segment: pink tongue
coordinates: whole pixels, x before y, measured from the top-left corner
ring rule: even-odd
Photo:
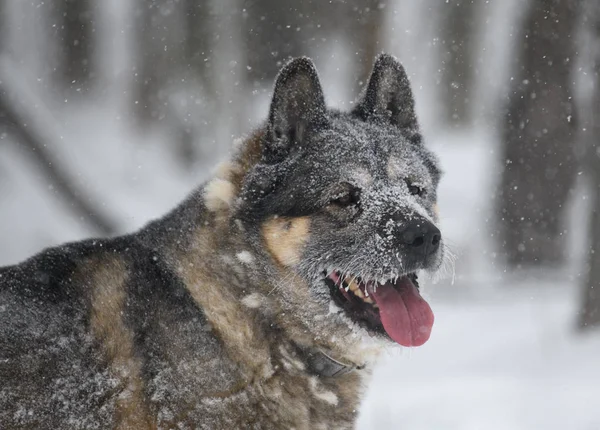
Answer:
[[[377,285],[376,289],[369,284],[369,294],[373,296],[379,308],[380,319],[387,333],[395,342],[407,347],[422,345],[429,339],[434,321],[434,315],[429,305],[421,296],[415,285],[406,277],[399,280],[395,287],[391,284]]]

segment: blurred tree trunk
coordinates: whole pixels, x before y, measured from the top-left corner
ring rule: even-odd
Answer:
[[[137,73],[133,91],[135,119],[142,130],[152,125],[161,127],[172,136],[173,150],[184,167],[190,168],[198,157],[194,124],[195,119],[189,109],[204,96],[193,93],[193,88],[197,87],[197,81],[205,81],[210,73],[212,63],[207,28],[210,1],[206,0],[195,1],[189,0],[137,0],[136,18],[138,41]]]
[[[598,149],[594,147],[594,151],[590,155],[591,159],[589,168],[591,181],[593,189],[592,190],[593,207],[591,211],[589,225],[589,251],[587,265],[587,274],[584,285],[583,302],[580,312],[579,325],[582,330],[588,329],[594,327],[600,327],[600,154]],[[595,104],[595,109],[600,109],[600,97],[596,97]],[[596,129],[596,143],[600,137]],[[600,121],[598,118],[598,111],[596,111],[596,122]],[[600,80],[596,81],[600,84]]]
[[[504,165],[499,194],[500,242],[511,266],[549,264],[562,262],[564,258],[565,241],[561,227],[564,206],[574,181],[576,163],[573,150],[576,133],[571,73],[575,58],[576,19],[579,0],[534,0],[524,22],[523,34],[517,43],[518,59],[518,69],[514,72],[505,120],[504,144],[501,154]]]
[[[442,65],[442,91],[445,109],[445,120],[448,125],[457,126],[464,126],[469,124],[472,116],[470,102],[473,79],[475,71],[475,50],[477,39],[475,34],[477,27],[478,3],[473,0],[451,0],[442,5],[442,27],[441,42],[442,50],[441,55]]]
[[[185,0],[184,8],[186,27],[185,56],[194,72],[201,80],[208,93],[214,98],[216,89],[214,83],[215,68],[214,53],[213,49],[215,45],[214,36],[214,32],[210,24],[211,10],[211,5],[209,0]]]
[[[7,47],[6,41],[8,36],[7,25],[7,16],[8,14],[6,9],[5,0],[0,0],[0,57],[6,53]],[[7,113],[0,102],[0,125],[6,121]],[[3,144],[6,137],[0,134],[0,143]],[[0,94],[1,97],[1,91]]]
[[[36,164],[37,168],[47,179],[55,191],[68,206],[70,210],[86,221],[100,234],[106,236],[116,233],[118,225],[102,206],[95,203],[96,199],[92,198],[77,186],[68,173],[52,153],[51,148],[56,147],[53,143],[60,139],[60,135],[53,128],[53,119],[47,107],[41,98],[37,98],[34,94],[28,94],[27,88],[29,83],[25,80],[20,78],[24,75],[17,65],[7,56],[0,55],[0,135],[10,133]]]
[[[202,91],[203,105],[212,107],[202,112],[197,112],[194,118],[188,118],[188,124],[184,124],[187,130],[180,142],[179,153],[182,160],[188,160],[188,166],[191,166],[190,161],[198,160],[209,151],[208,146],[214,137],[212,119],[212,113],[216,106],[217,101],[216,62],[215,54],[216,40],[219,36],[211,24],[217,20],[212,11],[210,0],[184,0],[185,38],[184,59],[188,74],[192,80],[196,81]],[[198,100],[189,100],[192,106]],[[198,125],[194,130],[193,124]]]
[[[185,22],[180,21],[177,16],[178,0],[138,0],[136,14],[138,54],[135,97],[136,117],[143,126],[163,119],[167,116],[168,98],[167,88],[181,69],[186,45],[185,30]]]
[[[5,5],[5,0],[0,0],[0,53],[5,51],[6,47],[6,42],[8,35],[7,28],[7,24],[8,12]]]
[[[245,50],[247,54],[248,73],[247,79],[252,87],[270,86],[281,65],[290,57],[302,55],[309,55],[308,48],[311,43],[308,34],[316,36],[317,26],[307,15],[310,11],[309,2],[289,2],[278,0],[243,0],[245,31]],[[323,3],[323,14],[327,14],[330,7],[330,3]],[[305,40],[304,45],[301,40]]]
[[[56,11],[60,25],[58,31],[61,59],[60,78],[64,87],[76,93],[84,93],[92,87],[95,76],[95,59],[94,55],[95,23],[97,3],[93,0],[58,0]]]
[[[591,100],[591,109],[586,109],[589,115],[587,119],[590,125],[584,144],[586,149],[583,162],[591,187],[592,205],[587,236],[589,239],[588,270],[584,285],[583,300],[580,311],[579,324],[580,329],[585,330],[594,327],[600,327],[600,144],[600,11],[600,4],[595,0],[587,0],[584,21],[589,36],[590,50],[594,74],[594,90]]]
[[[352,72],[354,80],[358,83],[356,90],[368,78],[375,55],[381,50],[380,37],[384,22],[384,13],[388,0],[349,0],[288,2],[279,0],[249,0],[244,2],[245,17],[246,51],[248,55],[248,79],[252,86],[265,87],[271,85],[280,67],[289,57],[306,56],[317,56],[321,48],[331,41],[346,43],[354,58],[355,68]]]
[[[385,21],[385,9],[389,5],[390,1],[370,0],[351,2],[344,25],[348,42],[357,63],[354,76],[352,81],[355,82],[355,93],[358,94],[368,81],[375,58],[382,50],[381,38],[383,34]]]

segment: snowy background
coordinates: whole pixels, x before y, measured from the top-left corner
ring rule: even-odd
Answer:
[[[498,0],[480,1],[466,35],[470,51],[468,120],[447,114],[446,85],[459,85],[444,78],[446,51],[463,45],[447,42],[442,31],[449,7],[462,2],[395,0],[375,4],[381,15],[376,47],[398,56],[410,74],[425,137],[440,159],[445,172],[439,195],[443,234],[458,256],[455,271],[423,284],[437,319],[431,339],[424,347],[387,356],[378,368],[362,408],[359,429],[549,429],[600,430],[600,330],[579,331],[577,322],[587,273],[589,194],[585,178],[579,170],[562,219],[566,259],[559,264],[528,266],[508,264],[497,238],[495,197],[502,172],[503,116],[519,47],[527,2]],[[248,79],[253,52],[244,48],[245,28],[235,23],[253,12],[243,1],[225,0],[212,3],[203,22],[209,26],[209,48],[198,55],[210,60],[210,80],[196,80],[189,61],[170,65],[159,53],[179,49],[178,20],[185,18],[190,1],[86,0],[89,10],[78,8],[74,28],[90,30],[84,39],[65,29],[72,0],[0,0],[0,111],[0,265],[15,263],[48,246],[96,235],[131,231],[166,212],[211,174],[216,163],[227,155],[234,138],[257,124],[266,114],[272,80],[257,75]],[[355,48],[341,36],[316,37],[296,30],[311,42],[309,54],[315,58],[329,105],[348,109],[355,97],[353,63],[372,60],[357,57]],[[160,108],[140,120],[139,105],[146,103],[135,91],[148,87],[146,67],[168,76],[154,92]],[[589,88],[590,66],[582,54],[573,68],[573,84],[583,99]],[[42,164],[46,163],[65,178],[76,197],[71,199]],[[85,63],[81,81],[63,63],[72,57]],[[21,127],[40,143],[45,157],[41,162],[30,142]],[[94,47],[85,54],[68,51],[86,44]],[[89,204],[100,223],[78,207]],[[351,19],[336,26],[352,30],[355,24]],[[307,2],[318,17],[320,2]],[[585,42],[585,34],[568,35]],[[10,103],[10,115],[1,110]],[[15,110],[19,127],[12,123]]]

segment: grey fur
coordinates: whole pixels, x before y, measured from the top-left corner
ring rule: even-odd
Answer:
[[[435,223],[436,189],[440,174],[435,157],[423,147],[414,112],[414,103],[404,69],[393,57],[380,55],[363,99],[352,113],[327,110],[316,71],[310,59],[296,59],[284,67],[277,81],[268,122],[241,145],[230,164],[171,213],[134,234],[114,239],[86,241],[49,249],[20,264],[0,269],[0,428],[126,428],[225,428],[282,429],[351,428],[354,424],[361,393],[375,357],[381,348],[392,344],[386,336],[370,332],[331,303],[330,292],[324,281],[324,271],[335,269],[372,279],[391,278],[421,269],[435,270],[443,259],[441,250],[430,260],[410,260],[397,240],[397,229],[415,217]],[[318,373],[309,358],[322,351],[339,361],[362,369],[333,376]],[[411,194],[409,186],[424,192],[420,196]]]

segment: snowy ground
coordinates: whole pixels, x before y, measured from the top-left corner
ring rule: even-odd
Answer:
[[[600,412],[597,407],[600,396],[600,367],[597,362],[600,351],[600,336],[579,337],[574,333],[575,293],[570,283],[540,282],[532,279],[511,285],[500,285],[494,294],[461,294],[449,300],[431,300],[437,318],[432,337],[424,347],[386,358],[376,373],[362,411],[359,429],[378,429],[515,430],[550,429],[591,430],[600,429]]]

